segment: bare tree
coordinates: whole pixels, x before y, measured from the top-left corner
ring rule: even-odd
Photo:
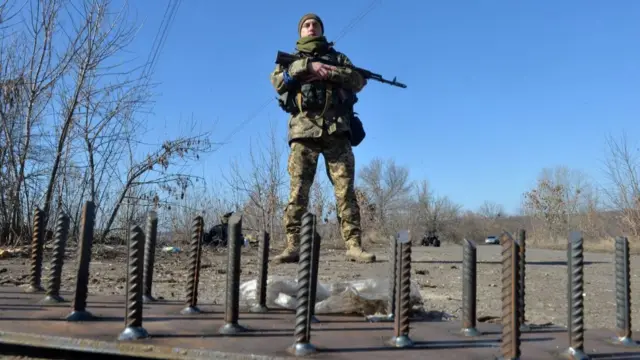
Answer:
[[[483,226],[484,233],[488,235],[489,234],[499,230],[496,225],[497,225],[499,219],[505,216],[504,207],[500,204],[487,200],[479,207],[477,213],[481,219]]]
[[[180,161],[195,160],[199,159],[200,154],[206,152],[212,147],[205,134],[201,135],[164,142],[160,148],[149,154],[143,160],[133,161],[128,169],[125,180],[121,186],[117,199],[102,231],[101,239],[107,238],[120,208],[127,197],[132,198],[142,198],[146,204],[152,207],[156,207],[169,201],[160,198],[159,193],[163,192],[173,199],[183,199],[187,189],[198,177],[194,175],[182,174],[169,170],[172,165],[176,166]],[[149,191],[139,192],[139,196],[132,196],[131,191],[139,191],[139,188],[145,188]],[[149,175],[154,172],[156,176],[149,179],[143,179],[144,175]],[[158,191],[149,190],[150,186]]]
[[[45,111],[51,103],[55,88],[70,68],[83,40],[79,34],[73,34],[64,39],[64,33],[57,31],[62,25],[60,17],[62,1],[54,0],[44,0],[35,2],[30,1],[28,5],[28,19],[24,20],[25,27],[14,32],[12,28],[3,28],[3,40],[13,38],[9,43],[3,41],[1,52],[2,76],[0,80],[2,91],[0,110],[0,120],[6,145],[2,156],[8,161],[1,166],[10,176],[10,189],[4,201],[10,212],[9,220],[13,235],[19,235],[23,216],[29,217],[30,212],[21,205],[28,195],[22,192],[26,181],[31,176],[27,173],[30,162],[42,161],[42,157],[34,157],[33,141],[34,129],[42,122],[46,115]],[[13,32],[15,36],[6,36],[8,32]],[[54,49],[54,44],[61,44],[58,48]]]
[[[66,142],[71,141],[72,127],[80,125],[84,128],[81,132],[84,139],[88,156],[89,186],[89,199],[96,201],[96,177],[95,140],[96,134],[103,135],[102,130],[109,125],[111,119],[124,115],[124,120],[135,112],[130,107],[138,103],[137,99],[127,99],[127,86],[135,83],[137,79],[131,80],[122,79],[133,72],[120,69],[120,65],[108,62],[125,49],[133,41],[136,28],[125,23],[126,12],[111,13],[111,0],[83,0],[80,6],[73,7],[78,14],[78,20],[71,16],[74,27],[73,32],[77,36],[79,46],[72,62],[72,73],[67,75],[68,81],[61,83],[60,100],[61,107],[60,112],[61,117],[55,153],[44,201],[44,214],[49,216],[60,164],[64,155],[63,150]],[[125,100],[117,98],[119,93],[124,93]],[[138,98],[138,93],[134,87],[134,96]],[[111,94],[116,94],[114,99]],[[109,78],[118,79],[114,81]]]
[[[640,181],[639,164],[637,156],[637,151],[632,151],[628,139],[626,135],[622,135],[618,140],[609,135],[606,140],[608,148],[605,164],[605,173],[609,183],[605,188],[605,193],[609,203],[609,207],[619,213],[619,222],[624,228],[628,232],[637,239],[640,235]]]
[[[239,209],[234,200],[234,196],[229,197],[229,192],[225,190],[227,185],[222,183],[218,183],[212,186],[203,194],[208,194],[206,206],[204,208],[206,212],[205,221],[207,221],[213,225],[219,224],[222,220],[223,215],[231,211],[235,211]]]
[[[332,190],[329,183],[323,179],[316,177],[311,189],[309,207],[314,214],[316,215],[319,222],[326,223],[329,221],[329,217],[335,212],[335,203],[330,195]]]
[[[438,196],[434,194],[429,185],[428,181],[423,180],[415,186],[415,199],[413,212],[417,223],[417,228],[420,232],[425,230],[439,233],[447,230],[459,216],[461,206],[453,202],[446,196]]]
[[[277,215],[282,213],[284,205],[282,192],[286,183],[286,172],[281,162],[283,151],[283,145],[276,136],[274,124],[272,122],[270,132],[268,136],[268,144],[262,144],[259,138],[257,152],[251,143],[249,147],[249,168],[245,171],[239,166],[237,158],[232,162],[230,175],[223,175],[228,185],[232,190],[241,194],[247,199],[243,206],[243,225],[250,231],[260,231],[264,229],[270,232],[272,239],[276,239],[276,230],[281,224]]]
[[[590,186],[582,172],[570,169],[564,166],[560,166],[552,169],[548,168],[542,170],[537,182],[537,186],[524,194],[524,206],[530,215],[543,222],[547,235],[554,238],[569,231],[569,227],[576,224],[580,213],[585,207],[585,195],[591,192]]]
[[[199,180],[196,176],[182,174],[178,169],[180,161],[197,160],[200,154],[211,149],[206,134],[181,137],[155,145],[146,158],[140,159],[132,155],[139,143],[137,130],[144,124],[136,118],[150,98],[150,64],[139,67],[119,62],[134,38],[136,27],[128,23],[127,8],[117,9],[111,0],[40,0],[27,2],[17,13],[26,14],[26,20],[15,26],[5,24],[10,13],[6,3],[0,5],[0,236],[4,242],[11,233],[16,240],[24,230],[30,231],[30,216],[34,205],[43,206],[48,219],[63,209],[69,214],[74,224],[72,235],[76,233],[83,201],[91,200],[97,205],[96,226],[105,240],[115,223],[128,228],[132,221],[139,221],[147,210],[172,204],[167,198],[180,199],[190,184]],[[122,207],[124,215],[118,219]]]
[[[604,207],[601,198],[600,193],[597,189],[593,189],[592,191],[585,193],[584,205],[581,210],[581,214],[579,224],[579,229],[584,233],[586,237],[593,239],[601,239],[608,235],[606,227],[606,223],[604,217]]]
[[[482,204],[478,210],[478,214],[487,219],[494,220],[504,216],[505,213],[503,205],[493,202],[487,200]]]
[[[376,220],[381,230],[388,231],[386,224],[392,217],[397,216],[402,210],[407,211],[407,204],[411,194],[412,185],[409,179],[409,172],[408,168],[397,165],[392,158],[384,162],[381,158],[374,159],[360,171],[360,177],[363,189],[369,196],[375,205],[377,213]]]
[[[338,222],[337,211],[333,187],[326,177],[316,176],[315,180],[311,188],[309,208],[317,217],[318,225],[318,231],[323,238],[327,240],[332,240],[334,248],[344,248],[344,241],[341,234],[339,220]],[[317,166],[321,167],[322,163]],[[362,203],[358,203],[362,206]]]
[[[208,192],[205,186],[196,187],[194,186],[185,193],[184,197],[171,203],[170,205],[165,206],[166,210],[163,218],[168,225],[166,229],[173,235],[173,243],[176,243],[178,239],[188,242],[194,218],[197,216],[202,216],[204,221],[205,232],[216,222],[215,215],[210,209],[212,204],[215,200],[212,193]]]

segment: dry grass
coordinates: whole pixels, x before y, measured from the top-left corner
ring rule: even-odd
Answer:
[[[556,238],[533,236],[527,236],[527,247],[543,249],[558,250],[566,250],[567,246],[567,238]],[[593,239],[585,238],[584,246],[584,250],[588,252],[603,253],[613,253],[615,250],[615,238],[611,237],[602,237]],[[640,239],[629,238],[630,248],[630,254],[640,254]]]

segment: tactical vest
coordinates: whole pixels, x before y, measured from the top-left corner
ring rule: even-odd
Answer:
[[[288,113],[295,115],[302,111],[310,111],[324,114],[327,110],[331,109],[335,111],[337,115],[343,115],[352,111],[353,105],[357,102],[357,98],[353,92],[342,90],[325,81],[319,80],[308,83],[303,83],[290,90],[281,95],[278,100],[281,108]],[[317,58],[338,63],[338,54],[334,49],[330,49],[328,52]],[[298,52],[298,55],[306,56],[306,54]]]

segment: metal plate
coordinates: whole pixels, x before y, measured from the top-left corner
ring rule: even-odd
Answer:
[[[149,358],[178,359],[246,358],[261,359],[285,358],[291,355],[286,351],[293,343],[294,313],[277,310],[266,314],[241,313],[239,323],[252,331],[241,336],[225,338],[217,333],[223,322],[224,315],[221,306],[201,304],[202,314],[181,316],[182,302],[166,301],[144,305],[144,328],[150,333],[151,338],[131,343],[116,342],[117,337],[124,328],[124,296],[89,296],[87,310],[98,318],[94,321],[72,324],[63,319],[72,311],[70,303],[55,305],[40,305],[43,294],[28,294],[18,287],[0,287],[0,343],[30,345],[38,347],[61,347],[107,354],[115,354]],[[472,359],[492,359],[499,352],[500,325],[480,323],[479,328],[485,335],[477,338],[467,338],[459,334],[460,322],[413,321],[410,336],[417,345],[411,349],[394,349],[387,344],[393,333],[392,323],[369,323],[360,317],[318,315],[319,323],[313,325],[311,341],[319,350],[312,358],[351,359],[417,359],[432,358],[441,360]],[[524,359],[552,359],[568,345],[566,329],[548,329],[543,332],[524,333],[522,337],[522,353]],[[615,359],[640,359],[640,352],[631,353],[634,349],[627,349],[610,345],[607,341],[614,333],[610,331],[588,331],[586,335],[586,351],[590,354],[616,354]],[[73,295],[67,293],[62,296],[70,300]]]

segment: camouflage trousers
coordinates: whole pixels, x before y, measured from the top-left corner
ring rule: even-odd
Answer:
[[[313,184],[316,172],[319,155],[323,154],[327,175],[334,188],[338,219],[340,224],[342,237],[348,248],[361,245],[360,209],[356,199],[355,190],[355,159],[349,139],[344,135],[329,135],[324,132],[321,138],[293,140],[288,160],[288,171],[290,178],[290,190],[288,202],[284,215],[284,223],[287,242],[287,247],[296,249],[299,245],[299,234],[302,215],[308,210],[310,188]]]

